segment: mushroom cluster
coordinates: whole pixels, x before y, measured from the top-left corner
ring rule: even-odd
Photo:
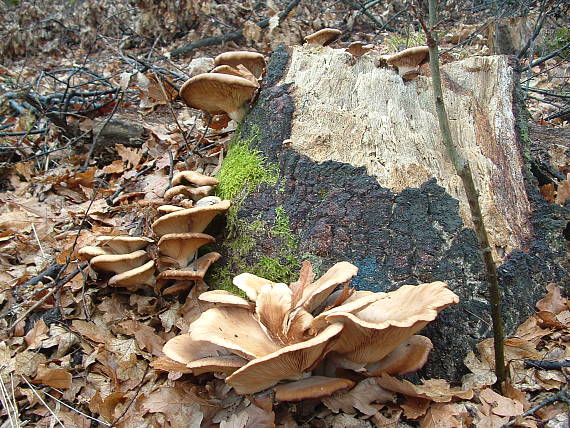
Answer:
[[[154,240],[143,237],[117,236],[101,236],[96,239],[97,245],[83,247],[78,252],[79,258],[89,262],[90,267],[97,272],[112,272],[114,275],[109,279],[108,284],[115,287],[125,287],[129,289],[133,289],[142,286],[153,286],[155,283],[155,268],[154,261],[150,260],[150,256],[145,249]]]
[[[191,78],[184,83],[180,90],[180,96],[188,106],[202,110],[210,115],[226,114],[238,123],[242,121],[246,113],[249,101],[253,99],[265,70],[265,57],[260,53],[244,51],[236,51],[218,55],[214,61],[215,68],[209,73],[202,73]]]
[[[207,372],[220,373],[239,394],[255,393],[271,387],[282,381],[295,381],[276,386],[276,398],[283,401],[329,395],[337,390],[353,386],[354,382],[339,377],[339,373],[354,370],[368,376],[376,376],[382,373],[402,374],[417,370],[424,364],[432,347],[430,339],[415,334],[447,307],[458,302],[458,297],[442,282],[404,286],[394,292],[380,293],[350,289],[347,284],[357,273],[357,267],[347,262],[337,263],[315,282],[310,262],[303,262],[299,280],[289,285],[278,283],[244,272],[233,279],[234,284],[245,293],[247,299],[222,290],[209,291],[201,294],[198,299],[214,304],[191,324],[187,333],[175,337],[166,343],[163,350],[167,357],[190,368],[195,375]],[[342,289],[334,291],[341,284]]]
[[[215,238],[203,232],[216,215],[227,210],[231,202],[214,196],[209,196],[214,186],[219,183],[217,179],[192,171],[182,171],[173,176],[172,187],[165,192],[164,198],[168,203],[157,208],[160,216],[151,226],[158,239],[158,257],[155,264],[147,250],[147,246],[156,241],[145,237],[117,236],[101,236],[96,239],[96,245],[83,247],[78,252],[79,258],[89,262],[90,267],[97,272],[113,272],[108,282],[110,286],[132,289],[148,286],[165,295],[182,292],[197,284],[205,285],[203,279],[209,267],[221,257],[218,252],[210,252],[198,258],[198,250],[204,245],[215,242]]]
[[[222,256],[216,252],[210,252],[197,258],[199,248],[207,244],[215,242],[215,237],[202,233],[216,215],[227,210],[230,206],[230,201],[222,200],[214,196],[208,196],[214,186],[218,184],[218,180],[194,171],[182,171],[173,176],[172,186],[163,196],[171,203],[159,207],[158,211],[161,215],[152,225],[152,230],[159,239],[158,244],[159,257],[158,262],[157,288],[162,290],[164,295],[178,293],[186,290],[197,283],[201,283],[209,267]],[[178,200],[179,204],[175,205],[173,200]]]

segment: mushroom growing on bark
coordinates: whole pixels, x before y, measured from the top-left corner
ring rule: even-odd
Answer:
[[[174,360],[181,354],[188,355],[201,354],[200,347],[222,349],[226,353],[248,361],[238,368],[221,366],[218,361],[208,360],[201,363],[191,357],[185,360],[187,367],[200,368],[201,372],[208,368],[227,374],[226,382],[242,394],[258,392],[285,380],[302,380],[290,386],[277,386],[277,399],[294,400],[300,397],[319,397],[331,394],[337,389],[350,387],[353,383],[346,379],[340,381],[329,378],[306,378],[317,366],[325,367],[328,359],[339,367],[347,367],[374,375],[385,373],[405,373],[419,368],[426,361],[431,345],[429,339],[413,334],[437,316],[438,312],[459,300],[442,282],[412,286],[408,285],[389,293],[351,292],[345,285],[357,272],[357,267],[347,262],[337,263],[315,282],[310,264],[304,261],[299,280],[289,285],[274,282],[245,272],[234,278],[234,284],[245,292],[250,301],[221,291],[203,293],[201,300],[215,303],[216,307],[207,310],[190,325],[185,341],[175,338],[165,344],[164,353]],[[330,296],[339,285],[343,285],[343,290],[335,296]],[[172,343],[177,344],[175,353]]]
[[[227,65],[236,68],[240,65],[242,65],[254,75],[256,79],[261,78],[265,70],[266,62],[263,54],[255,52],[243,51],[235,51],[219,54],[214,60],[214,65],[217,66]]]
[[[204,73],[191,78],[184,83],[180,90],[180,95],[184,102],[191,107],[205,111],[211,114],[219,114],[223,112],[227,113],[231,118],[237,122],[241,122],[246,114],[247,102],[252,99],[259,85],[244,78],[227,74],[213,73]]]
[[[326,46],[332,43],[339,38],[342,33],[340,30],[331,28],[326,28],[318,31],[304,38],[305,42],[310,45]]]
[[[388,64],[397,67],[399,75],[401,76],[403,80],[410,80],[418,76],[420,72],[419,67],[423,64],[429,61],[429,48],[426,46],[419,46],[406,49],[393,55],[389,56],[386,60]]]

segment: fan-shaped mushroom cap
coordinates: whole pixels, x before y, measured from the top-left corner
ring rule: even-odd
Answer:
[[[223,65],[215,67],[210,73],[216,73],[227,74],[241,77],[246,79],[255,84],[259,87],[259,83],[256,76],[249,70],[241,64],[237,65],[237,67],[233,67],[229,65]]]
[[[195,321],[189,326],[189,334],[192,339],[198,341],[206,341],[229,350],[234,353],[248,359],[258,358],[278,351],[281,347],[267,336],[265,331],[250,310],[237,307],[216,307],[207,310]]]
[[[320,376],[312,376],[305,379],[284,384],[275,387],[275,399],[278,401],[301,401],[301,400],[327,397],[340,390],[354,387],[355,382],[349,379]]]
[[[237,67],[240,63],[245,67],[258,79],[262,76],[265,69],[266,63],[263,54],[255,52],[243,51],[235,51],[219,54],[214,60],[214,66],[227,65]]]
[[[164,235],[159,241],[158,245],[160,253],[177,261],[179,267],[186,267],[192,260],[197,250],[202,246],[206,244],[215,242],[215,238],[209,235],[201,233],[177,233]]]
[[[169,200],[176,196],[181,194],[190,198],[195,201],[208,195],[212,191],[212,186],[206,186],[194,187],[183,185],[177,185],[167,190],[164,194],[164,199]]]
[[[167,214],[185,209],[186,208],[178,206],[172,205],[170,205],[166,204],[168,205],[163,205],[158,207],[157,210],[160,214]]]
[[[203,186],[214,186],[219,184],[219,180],[214,177],[208,176],[200,173],[196,171],[183,171],[174,175],[172,182],[172,186],[183,185],[190,185],[198,187]]]
[[[110,248],[106,248],[94,246],[87,246],[78,250],[77,254],[80,260],[89,261],[93,258],[97,256],[115,254]]]
[[[138,267],[147,261],[149,257],[145,250],[140,250],[127,254],[109,255],[102,255],[91,258],[90,265],[94,270],[112,272],[119,274]]]
[[[181,269],[163,271],[158,275],[157,279],[172,279],[181,281],[194,280],[202,280],[210,266],[222,256],[216,252],[211,252],[204,255],[199,258],[189,266]]]
[[[110,286],[121,287],[153,286],[155,282],[155,276],[154,261],[151,260],[139,267],[121,273],[110,278],[108,283]]]
[[[429,353],[433,349],[433,345],[430,339],[424,336],[418,335],[414,335],[401,344],[381,360],[375,363],[371,363],[366,366],[367,373],[371,376],[377,376],[383,372],[392,375],[402,375],[415,372],[422,368],[427,361]]]
[[[386,60],[387,63],[398,68],[399,75],[408,80],[420,74],[418,70],[419,66],[429,61],[429,48],[426,46],[415,47],[409,48],[390,56]]]
[[[224,74],[214,73],[204,73],[191,78],[183,84],[180,90],[180,95],[187,105],[191,107],[203,110],[212,114],[218,114],[225,111],[231,118],[237,122],[241,122],[246,114],[246,102],[251,100],[257,88],[257,85],[241,77]]]
[[[449,306],[458,303],[459,299],[443,282],[434,282],[416,286],[410,285],[405,285],[395,291],[383,294],[374,302],[358,310],[350,312],[343,311],[343,307],[357,303],[358,301],[347,304],[322,313],[313,321],[316,326],[323,322],[329,323],[342,322],[345,330],[335,343],[333,350],[342,356],[356,363],[365,364],[378,361],[391,352],[407,339],[436,318],[439,312]]]
[[[208,357],[193,361],[187,364],[187,367],[192,369],[193,374],[196,375],[209,372],[219,372],[227,374],[231,374],[248,363],[248,360],[235,355],[226,355],[228,356]]]
[[[355,266],[347,262],[339,262],[334,265],[320,278],[303,289],[301,297],[299,301],[296,305],[302,305],[309,312],[311,312],[324,302],[332,292],[335,287],[349,280],[358,273],[358,268]]]
[[[242,394],[254,393],[272,386],[281,380],[288,379],[297,379],[307,372],[311,370],[322,360],[329,350],[334,338],[338,337],[343,328],[342,323],[335,323],[328,326],[316,336],[303,342],[281,348],[275,352],[253,360],[243,367],[239,369],[226,379],[227,383],[235,388],[237,393]]]
[[[233,284],[240,289],[245,292],[248,298],[253,301],[256,301],[258,295],[263,285],[268,284],[276,284],[271,281],[249,273],[243,273],[238,275],[233,278]]]
[[[181,210],[170,213],[163,216],[158,219],[152,224],[152,228],[155,234],[161,237],[167,234],[176,233],[202,233],[214,217],[219,213],[226,211],[231,205],[230,201],[225,200],[216,204],[207,206],[200,206]]]
[[[287,344],[288,342],[286,335],[288,316],[292,308],[292,292],[286,284],[280,283],[275,284],[266,284],[261,287],[256,299],[256,312],[259,320],[268,330],[273,336],[279,339],[282,343]]]
[[[208,206],[216,204],[221,202],[222,201],[219,197],[215,196],[206,196],[196,201],[196,206]]]
[[[119,236],[100,236],[95,239],[102,246],[107,246],[111,248],[115,253],[120,254],[124,254],[133,252],[139,250],[143,249],[150,243],[154,241],[149,238],[141,237]]]
[[[254,304],[241,297],[229,292],[225,290],[213,290],[202,293],[199,297],[199,300],[203,301],[217,304],[221,306],[229,306],[238,307],[246,309],[254,309]]]
[[[187,364],[193,361],[208,357],[218,357],[224,355],[229,355],[229,353],[226,349],[206,341],[196,341],[191,338],[189,334],[181,334],[167,341],[163,347],[163,353],[169,358],[175,361],[183,364]]]
[[[373,49],[374,45],[365,43],[360,41],[356,41],[351,43],[350,44],[346,49],[346,51],[350,53],[355,57],[359,57],[365,54],[371,50]]]
[[[305,37],[304,39],[308,44],[315,45],[325,46],[335,41],[342,33],[339,29],[325,28]]]

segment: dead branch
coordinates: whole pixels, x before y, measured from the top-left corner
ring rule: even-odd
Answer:
[[[174,50],[169,54],[173,57],[180,56],[191,52],[196,49],[219,44],[230,41],[235,41],[243,38],[243,30],[238,30],[221,36],[203,39],[193,43],[183,46]],[[278,14],[280,22],[281,21],[286,18],[293,9],[299,4],[301,0],[292,0],[283,11]],[[267,18],[255,24],[261,28],[265,28],[269,26],[270,19]]]
[[[536,368],[544,370],[559,370],[565,367],[570,367],[570,360],[551,361],[535,360],[527,359],[529,360],[524,360],[524,364],[525,368]]]
[[[484,220],[479,203],[479,194],[475,186],[470,166],[459,152],[453,140],[444,102],[439,65],[439,52],[435,29],[437,16],[437,0],[429,0],[429,29],[421,14],[416,11],[416,16],[426,35],[426,39],[429,50],[430,65],[435,104],[442,138],[455,169],[462,181],[468,201],[473,224],[480,246],[485,267],[489,294],[489,302],[493,324],[495,363],[495,373],[497,377],[497,385],[500,390],[506,377],[506,370],[504,354],[504,327],[501,312],[501,295],[496,266],[490,246]]]

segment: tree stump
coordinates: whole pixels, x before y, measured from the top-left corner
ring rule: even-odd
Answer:
[[[443,280],[462,298],[460,304],[445,310],[422,332],[433,340],[435,348],[421,376],[457,379],[466,371],[462,360],[475,343],[492,334],[484,269],[461,181],[456,175],[440,136],[428,71],[407,83],[373,51],[357,59],[343,50],[308,46],[277,49],[272,55],[260,96],[242,127],[239,146],[262,161],[266,178],[251,174],[239,183],[242,188],[228,217],[222,251],[224,261],[212,277],[213,285],[227,283],[232,276],[248,271],[278,282],[295,281],[301,261],[307,258],[321,274],[337,261],[346,260],[359,267],[359,274],[351,283],[359,289],[387,292],[403,285]],[[546,283],[568,281],[563,230],[569,220],[568,209],[542,200],[528,166],[528,134],[518,95],[518,78],[512,59],[505,56],[472,57],[442,66],[444,96],[455,140],[472,167],[499,272],[503,296],[503,309],[508,333],[534,311],[534,304],[544,293]],[[238,171],[231,148],[222,168],[227,177]]]

